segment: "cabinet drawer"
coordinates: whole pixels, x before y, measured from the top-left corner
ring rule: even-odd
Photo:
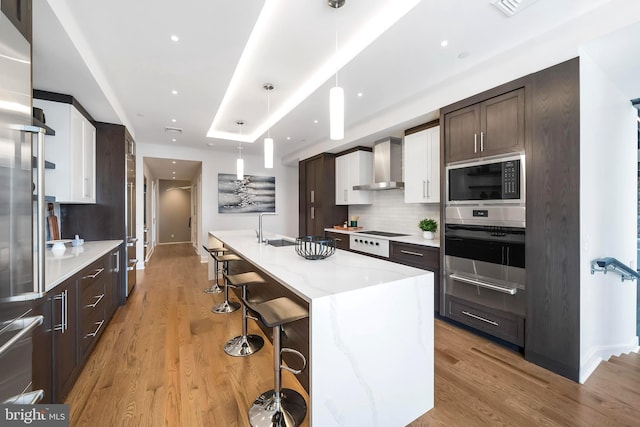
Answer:
[[[326,231],[325,234],[328,237],[332,237],[336,239],[336,248],[345,250],[349,250],[349,235],[347,234],[339,233],[335,233]]]
[[[402,243],[391,241],[390,256],[391,260],[395,262],[423,269],[430,270],[435,272],[439,271],[439,248],[428,247],[424,246]]]
[[[98,280],[107,275],[108,271],[106,269],[106,258],[102,257],[84,269],[82,271],[79,276],[79,281],[80,291],[91,285],[93,282]]]
[[[101,302],[105,297],[105,280],[96,280],[88,286],[81,290],[80,308],[81,312],[96,306],[103,303]]]
[[[80,326],[79,338],[81,349],[81,354],[84,354],[90,347],[93,342],[97,340],[106,325],[104,306],[100,303],[95,309],[87,313]]]
[[[515,315],[479,305],[447,295],[445,297],[446,315],[452,319],[499,338],[522,347],[524,344],[524,318]]]

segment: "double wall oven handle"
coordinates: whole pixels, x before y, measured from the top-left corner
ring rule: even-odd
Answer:
[[[474,153],[477,153],[477,133],[474,133]]]
[[[496,284],[464,276],[457,274],[453,273],[448,276],[454,280],[456,280],[465,283],[482,287],[488,289],[504,293],[511,295],[515,295],[517,291],[517,288],[510,288]]]
[[[484,132],[480,132],[480,151],[483,152],[484,152]]]

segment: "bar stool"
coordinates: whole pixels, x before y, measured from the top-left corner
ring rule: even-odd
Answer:
[[[224,301],[218,304],[211,308],[211,312],[218,314],[223,314],[230,313],[237,310],[241,305],[237,302],[230,302],[228,296],[229,298],[229,291],[228,282],[225,277],[224,292]],[[228,271],[228,263],[232,261],[238,261],[243,259],[235,254],[230,254],[226,255],[214,255],[214,258],[218,263],[223,262],[223,277]]]
[[[259,303],[251,303],[243,299],[244,304],[250,309],[258,314],[265,325],[273,329],[274,389],[261,394],[254,402],[248,413],[250,424],[254,427],[299,426],[306,415],[306,403],[303,397],[294,390],[281,388],[281,370],[285,369],[295,374],[302,372],[306,367],[307,362],[303,354],[296,350],[289,348],[281,348],[281,334],[283,325],[308,317],[308,310],[286,297],[282,297]],[[303,366],[299,371],[283,365],[281,357],[282,352],[294,353],[303,359]]]
[[[214,284],[204,289],[204,292],[211,294],[217,293],[221,293],[222,291],[218,284],[218,275],[219,269],[218,262],[213,255],[218,255],[225,252],[229,250],[228,248],[222,247],[208,248],[203,245],[204,250],[208,252],[214,260],[214,264],[215,278]]]
[[[248,315],[248,310],[246,304],[242,304],[242,335],[233,338],[227,341],[224,347],[225,353],[232,356],[248,356],[260,350],[264,344],[264,340],[260,335],[248,334],[247,322],[248,318],[255,320],[257,319]],[[265,283],[265,280],[258,274],[254,272],[248,272],[232,275],[223,274],[228,285],[233,288],[242,288],[242,297],[243,303],[247,298],[247,285]]]

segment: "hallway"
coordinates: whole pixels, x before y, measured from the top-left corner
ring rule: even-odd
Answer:
[[[233,358],[223,353],[222,343],[240,332],[240,310],[226,316],[210,313],[211,306],[222,299],[221,295],[208,295],[201,292],[207,285],[207,268],[194,253],[190,244],[160,245],[145,270],[138,272],[138,284],[126,304],[117,311],[69,396],[72,426],[110,427],[121,426],[247,426],[247,409],[255,397],[272,387],[272,349],[267,339],[264,349],[248,358]],[[415,421],[411,426],[473,426],[477,425],[546,426],[584,426],[588,425],[635,426],[640,418],[640,354],[630,354],[602,363],[586,384],[580,385],[527,362],[520,355],[445,322],[435,320],[435,408]],[[293,375],[284,371],[284,387],[296,389],[307,397]],[[249,327],[251,333],[261,334],[260,329],[250,320]],[[303,425],[308,427],[308,416]]]

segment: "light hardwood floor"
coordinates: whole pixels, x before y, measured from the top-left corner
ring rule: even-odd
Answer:
[[[222,299],[221,295],[207,295],[201,291],[208,285],[206,264],[201,264],[189,244],[159,246],[146,269],[139,273],[137,286],[126,305],[119,308],[66,401],[70,406],[72,426],[223,426],[247,426],[247,409],[255,397],[272,387],[272,348],[268,342],[260,352],[247,358],[232,358],[223,352],[222,345],[229,338],[240,333],[241,314],[217,315],[210,312],[210,306]],[[631,354],[603,363],[584,386],[577,384],[527,362],[518,354],[437,319],[435,325],[435,408],[413,422],[411,426],[640,426],[640,354]],[[284,386],[296,389],[309,399],[292,374],[283,372]],[[250,333],[261,334],[261,330],[250,321]]]

